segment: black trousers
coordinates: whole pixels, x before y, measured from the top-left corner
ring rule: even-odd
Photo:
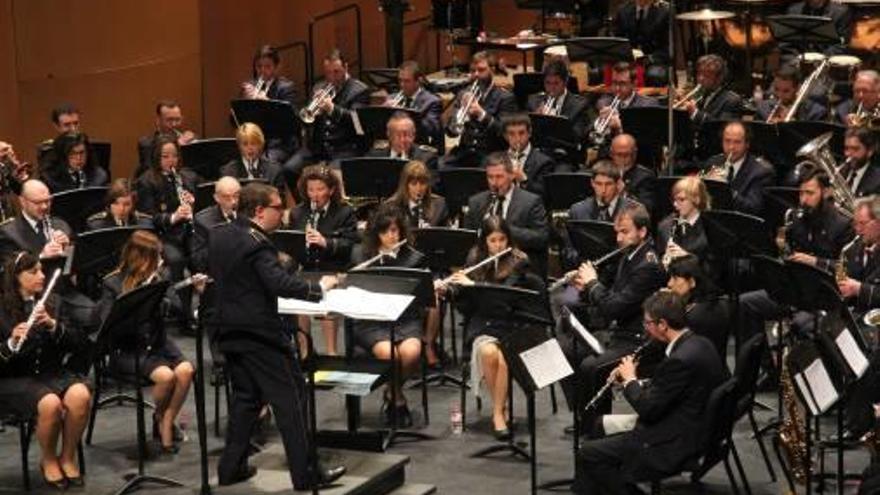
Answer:
[[[638,441],[632,432],[628,432],[585,442],[577,454],[577,466],[575,480],[572,490],[575,493],[585,495],[625,495],[633,492],[631,483],[628,483],[623,468],[624,463],[637,455],[640,447]]]
[[[266,347],[262,352],[226,352],[226,366],[232,383],[232,402],[228,423],[225,448],[218,464],[218,473],[221,480],[244,471],[247,465],[247,453],[252,432],[263,404],[268,403],[272,408],[282,439],[293,484],[296,489],[305,489],[309,486],[307,421],[305,383],[298,364],[292,353]]]

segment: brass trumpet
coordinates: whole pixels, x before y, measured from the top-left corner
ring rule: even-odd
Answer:
[[[593,130],[591,132],[590,137],[594,144],[599,145],[603,142],[610,131],[610,124],[615,115],[618,113],[621,102],[620,97],[615,95],[608,107],[610,110],[602,117],[597,118],[594,122]]]
[[[697,104],[704,98],[703,88],[701,84],[697,84],[693,89],[678,100],[673,104],[673,109],[682,109],[685,103],[690,100],[694,100]]]
[[[448,127],[448,133],[453,137],[461,135],[465,125],[468,121],[470,108],[474,102],[479,102],[484,95],[480,87],[480,80],[476,78],[467,91],[462,96],[459,107]]]
[[[333,85],[328,83],[316,91],[308,105],[302,108],[299,112],[299,116],[302,121],[307,124],[313,123],[315,119],[321,112],[321,106],[327,99],[332,100],[336,95],[336,89]]]
[[[402,91],[400,91],[391,96],[390,95],[386,101],[386,106],[395,107],[403,107],[403,103],[405,99],[405,96]]]

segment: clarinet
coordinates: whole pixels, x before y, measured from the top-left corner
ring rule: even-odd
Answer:
[[[489,201],[487,204],[487,208],[483,215],[483,220],[493,215],[495,211],[500,200],[500,196],[493,190],[490,194]]]
[[[320,214],[316,201],[310,201],[310,210],[306,220],[306,233],[310,230],[317,230],[318,222],[318,217]],[[310,244],[306,237],[306,253],[308,260],[316,265],[318,264],[318,250],[315,245]]]
[[[603,386],[593,397],[584,408],[584,412],[588,411],[595,406],[598,402],[614,384],[617,378],[617,374],[613,371]],[[651,341],[647,340],[637,347],[632,354],[637,360],[649,345],[650,345]],[[620,359],[616,362],[619,363]]]
[[[187,200],[187,192],[184,187],[182,178],[176,168],[172,168],[171,173],[174,183],[175,189],[178,199],[180,205],[189,205],[189,202]],[[191,218],[187,220],[188,225],[191,227],[193,223],[193,219]]]

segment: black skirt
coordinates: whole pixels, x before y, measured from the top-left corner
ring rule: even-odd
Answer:
[[[80,375],[65,371],[49,373],[31,376],[0,378],[0,403],[4,404],[4,409],[20,416],[27,417],[35,416],[37,412],[37,404],[46,394],[55,394],[63,398],[64,394],[68,388],[78,383],[90,386],[88,379]]]
[[[391,327],[395,323],[362,320],[354,321],[353,328],[353,337],[356,344],[370,352],[376,343],[384,341],[390,341],[391,337]],[[396,345],[409,338],[420,338],[422,334],[423,320],[421,317],[406,317],[399,322],[395,328],[394,337]]]
[[[141,376],[149,378],[153,371],[160,366],[166,366],[173,369],[180,364],[185,361],[183,354],[177,345],[171,339],[165,338],[163,346],[155,347],[145,356],[140,356],[140,362]],[[125,353],[114,354],[111,360],[111,366],[117,371],[123,374],[132,375],[135,373],[135,354]]]

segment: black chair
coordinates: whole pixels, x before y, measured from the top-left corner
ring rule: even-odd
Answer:
[[[768,346],[766,335],[762,332],[750,338],[741,345],[737,355],[734,374],[737,381],[735,390],[736,400],[736,420],[740,420],[747,415],[755,439],[761,453],[771,481],[776,482],[776,476],[768,455],[763,439],[763,433],[759,430],[754,415],[754,402],[761,366],[762,357],[767,352]]]
[[[29,492],[31,489],[28,457],[30,444],[36,424],[36,416],[23,416],[3,411],[3,407],[0,403],[0,425],[9,426],[13,426],[19,430],[19,437],[22,473],[22,481],[24,490]],[[78,458],[81,476],[85,476],[86,470],[82,442],[78,443]]]

